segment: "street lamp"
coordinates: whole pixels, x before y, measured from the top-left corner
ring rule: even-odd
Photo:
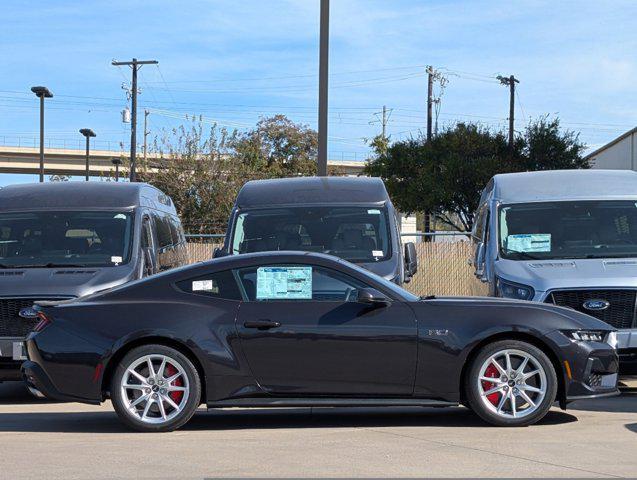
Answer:
[[[328,95],[329,73],[329,32],[330,4],[329,0],[320,0],[320,34],[319,73],[319,104],[318,127],[318,143],[317,172],[318,176],[327,176],[328,124]]]
[[[89,179],[89,158],[90,138],[97,136],[92,130],[87,128],[83,128],[78,131],[86,138],[86,166],[85,179],[88,183]]]
[[[119,178],[119,165],[123,164],[122,163],[122,160],[119,158],[113,158],[112,161],[112,163],[115,167],[115,181],[118,182]]]
[[[31,88],[31,90],[40,100],[40,160],[39,179],[40,183],[44,183],[44,98],[52,98],[53,96],[52,92],[46,87],[42,86],[36,86]]]

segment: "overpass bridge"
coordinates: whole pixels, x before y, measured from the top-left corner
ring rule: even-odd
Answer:
[[[44,159],[45,175],[64,175],[83,176],[85,172],[85,151],[76,149],[54,148],[45,148]],[[0,146],[0,173],[27,174],[39,174],[39,148],[8,146]],[[114,159],[122,160],[122,165],[127,165],[129,159],[128,152],[108,150],[91,150],[89,160],[89,172],[91,176],[102,176],[106,177],[115,175]],[[364,167],[365,163],[360,161],[329,160],[328,165],[339,167],[345,174],[352,175],[360,174]],[[153,164],[163,158],[158,153],[149,153],[147,157],[151,172],[157,169]],[[140,160],[143,155],[139,155]]]

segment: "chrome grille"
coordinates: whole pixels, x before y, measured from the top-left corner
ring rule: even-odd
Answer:
[[[605,289],[603,290],[579,290],[557,291],[551,292],[546,301],[561,306],[568,307],[599,319],[618,329],[625,329],[635,327],[635,312],[637,296],[637,290],[623,290]],[[601,310],[588,310],[582,305],[588,300],[606,300],[609,304],[608,308]]]

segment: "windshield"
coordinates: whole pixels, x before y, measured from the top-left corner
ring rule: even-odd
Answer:
[[[48,211],[40,212],[0,213],[0,266],[5,267],[46,267],[71,266],[82,267],[113,266],[126,263],[130,260],[132,222],[132,214],[124,212]]]
[[[499,214],[499,244],[501,257],[514,260],[543,259],[570,259],[624,257],[637,257],[637,201],[570,201],[568,202],[552,202],[514,205],[501,207]]]
[[[386,209],[377,207],[313,207],[298,207],[252,210],[241,213],[237,219],[231,248],[233,254],[266,251],[286,250],[319,252],[331,254],[353,262],[375,262],[385,260],[391,256],[391,252],[388,217]]]

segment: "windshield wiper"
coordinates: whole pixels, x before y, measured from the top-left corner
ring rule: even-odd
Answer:
[[[541,257],[538,257],[525,252],[518,251],[505,249],[505,253],[508,255],[512,254],[516,254],[523,258],[533,260],[541,260]]]
[[[64,267],[73,268],[87,268],[87,265],[80,264],[76,264],[58,263],[51,262],[44,264],[38,264],[18,265],[13,268],[66,268]]]

